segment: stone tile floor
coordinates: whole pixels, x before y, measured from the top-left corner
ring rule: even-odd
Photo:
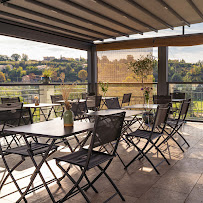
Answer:
[[[198,203],[203,202],[203,124],[201,123],[187,122],[182,130],[185,137],[191,145],[188,149],[184,144],[185,154],[170,140],[169,143],[169,150],[164,151],[171,165],[169,166],[166,162],[162,162],[158,167],[160,174],[158,176],[149,163],[145,160],[134,162],[127,170],[123,170],[123,166],[117,157],[116,157],[107,171],[117,185],[127,202],[132,203],[173,203]],[[115,192],[105,177],[101,177],[95,184],[95,186],[99,192],[97,195],[92,189],[88,190],[87,195],[92,203],[96,203],[103,202]],[[31,174],[34,169],[30,161],[27,159],[25,163],[14,171],[14,177],[19,178],[18,182],[21,187],[25,187],[29,179],[29,174]],[[0,193],[0,203],[8,203],[15,202],[19,195],[13,183],[11,182],[3,187]],[[61,181],[62,186],[60,189],[56,183],[49,184],[52,193],[57,200],[62,197],[68,190],[72,186],[69,180],[66,178]],[[43,203],[50,203],[51,201],[45,189],[43,188],[27,196],[28,202]],[[124,142],[120,142],[118,151],[125,163],[128,163],[137,153],[133,147],[128,148]],[[149,153],[153,163],[157,164],[163,160],[160,155],[157,156],[156,150]],[[82,196],[79,194],[66,201],[67,202],[81,203],[85,201]],[[49,162],[59,178],[62,174],[55,164],[55,162],[50,158]],[[71,175],[76,178],[81,172],[75,167],[71,167]],[[47,181],[51,176],[45,166],[42,168],[42,172],[45,176]],[[93,169],[87,172],[91,180],[99,170]],[[9,157],[9,162],[11,165],[20,158],[16,156]],[[0,163],[0,174],[1,180],[5,171],[2,161]],[[69,150],[64,149],[56,153],[52,156],[60,156]],[[109,202],[122,202],[118,195]],[[35,181],[35,185],[39,184],[39,178]],[[182,142],[177,136],[177,140],[181,143]],[[24,175],[25,178],[21,179]]]

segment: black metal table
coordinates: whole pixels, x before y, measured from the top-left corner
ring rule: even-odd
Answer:
[[[47,138],[51,140],[51,143],[45,154],[43,156],[42,160],[34,167],[36,168],[30,179],[30,181],[23,194],[16,202],[20,202],[29,192],[32,185],[36,177],[45,161],[48,157],[49,153],[57,140],[62,139],[85,132],[90,131],[90,133],[94,126],[94,124],[93,123],[77,121],[74,121],[74,126],[72,127],[64,127],[63,121],[61,118],[57,118],[52,120],[44,122],[37,123],[6,129],[5,128],[5,132],[22,135],[26,140],[26,136],[29,135],[43,138]],[[52,202],[55,202],[54,198],[52,194],[51,195],[47,188],[46,188],[52,200]],[[84,142],[85,143],[87,139],[82,141]],[[35,157],[31,157],[32,159]],[[32,190],[33,192],[33,187]]]

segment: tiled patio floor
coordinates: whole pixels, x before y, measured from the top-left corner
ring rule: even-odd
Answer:
[[[161,175],[157,175],[148,162],[145,160],[134,162],[127,170],[123,170],[123,166],[117,157],[114,160],[112,164],[107,171],[121,191],[127,202],[132,203],[172,203],[198,203],[203,202],[203,124],[199,123],[194,123],[187,122],[182,131],[186,139],[187,139],[192,147],[187,148],[184,144],[185,153],[182,153],[172,141],[169,142],[170,146],[170,157],[167,149],[165,152],[166,157],[168,158],[171,164],[170,166],[165,162],[162,163],[157,167]],[[92,203],[97,203],[102,202],[114,193],[114,190],[105,177],[101,177],[95,184],[95,186],[99,192],[97,195],[91,188],[87,193],[87,194]],[[9,203],[14,202],[19,196],[18,192],[5,196],[7,194],[15,190],[13,183],[11,183],[4,186],[0,194],[0,203]],[[47,193],[43,188],[27,196],[28,202],[42,203],[52,203]],[[64,195],[71,186],[70,181],[66,178],[62,180],[62,188],[59,188],[56,183],[52,183],[50,186],[52,192],[57,200]],[[133,147],[127,149],[125,144],[121,143],[118,150],[119,154],[126,164],[137,154]],[[21,177],[30,174],[33,170],[31,162],[27,161],[26,164],[18,168],[14,173],[15,177]],[[81,203],[85,201],[82,196],[79,194],[66,201],[67,202]],[[154,152],[150,154],[154,163],[158,163],[163,159]],[[55,166],[55,162],[51,159],[49,161],[59,177],[61,175],[60,170]],[[19,184],[23,187],[29,181],[29,177],[19,180]],[[76,177],[80,174],[78,169],[74,167],[71,169],[72,175]],[[98,171],[92,168],[88,173],[91,180]],[[2,178],[4,172],[3,163],[0,163],[0,174]],[[118,195],[109,202],[122,202]],[[48,177],[47,168],[43,167],[42,173]],[[18,157],[10,157],[10,163],[15,162]],[[59,156],[66,152],[61,151],[60,154],[57,152]]]

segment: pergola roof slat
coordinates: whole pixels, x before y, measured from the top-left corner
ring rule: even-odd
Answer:
[[[122,10],[115,7],[107,3],[102,0],[94,0],[95,2],[105,7],[109,8],[109,9],[114,11],[124,16],[125,16],[133,21],[134,21],[143,26],[148,28],[153,31],[157,32],[158,30],[155,28],[149,25],[134,17],[130,15],[126,12],[122,11]]]
[[[155,19],[159,22],[171,29],[173,29],[173,26],[169,24],[154,14],[139,4],[132,0],[126,0],[126,1],[135,7],[136,7],[148,15]]]
[[[190,23],[188,22],[181,16],[170,6],[163,0],[156,0],[161,4],[162,4],[164,8],[165,8],[180,20],[186,24],[186,25],[190,26]]]
[[[103,36],[107,38],[112,38],[112,36],[110,35],[106,35],[108,34],[103,33],[87,28],[80,25],[78,25],[59,19],[58,19],[54,17],[43,14],[32,10],[23,8],[24,7],[17,6],[13,4],[7,3],[6,6],[7,6],[14,9],[30,14],[38,16],[46,19],[51,20],[54,22],[58,22],[62,24],[70,26],[75,28],[79,28],[79,29],[94,33],[98,35],[99,35]]]
[[[113,23],[119,26],[127,29],[139,34],[143,34],[142,32],[134,28],[119,22],[119,21],[114,20],[114,19],[101,14],[101,13],[96,12],[90,9],[88,9],[88,8],[74,2],[70,1],[62,0],[58,0],[72,6],[78,9],[86,12],[90,14],[98,17],[105,20]]]
[[[119,34],[124,36],[128,36],[128,34],[121,32],[120,31],[104,25],[102,25],[96,22],[89,20],[85,18],[83,18],[77,15],[75,15],[66,11],[60,9],[49,5],[42,2],[31,0],[24,0],[28,2],[44,8],[50,10],[57,12],[55,13],[60,13],[65,16],[73,18],[86,23],[91,24],[106,30]]]
[[[79,36],[83,36],[81,37],[97,40],[102,40],[99,38],[95,38],[95,37],[84,34],[74,31],[66,29],[52,25],[38,21],[30,19],[24,17],[9,13],[2,11],[0,11],[0,15],[1,14],[5,16],[13,18],[15,20],[17,19],[32,23],[34,24],[43,26],[48,28],[48,27],[56,30],[60,30],[64,32],[71,33]]]
[[[187,0],[188,2],[191,6],[202,19],[203,19],[203,14],[198,8],[192,0]]]

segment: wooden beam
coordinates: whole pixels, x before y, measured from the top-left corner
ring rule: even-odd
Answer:
[[[190,46],[199,45],[203,44],[203,33],[198,33],[200,34],[193,34],[174,36],[165,37],[151,38],[140,39],[130,40],[121,41],[117,42],[107,43],[97,44],[96,47],[97,51],[117,50],[125,49],[142,48],[154,47],[171,46]]]

